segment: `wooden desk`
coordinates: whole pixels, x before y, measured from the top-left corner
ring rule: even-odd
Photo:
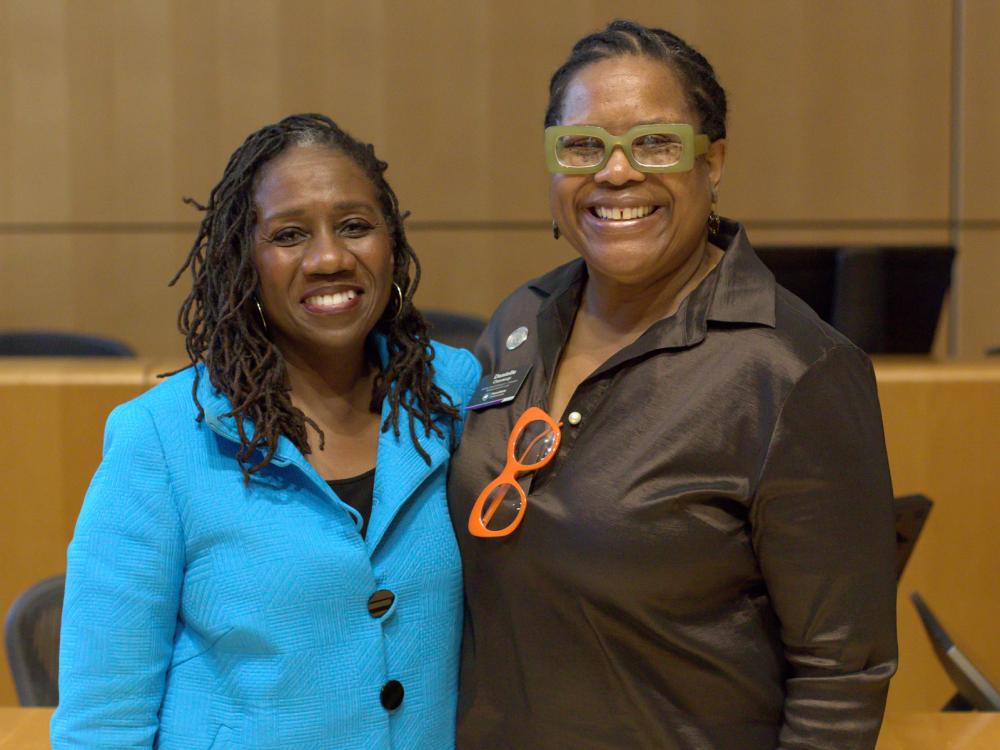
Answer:
[[[885,719],[876,750],[995,750],[1000,747],[1000,714],[992,713],[889,713]]]
[[[52,709],[44,708],[26,708],[0,707],[0,750],[50,750],[51,746],[49,740],[49,724],[52,714]]]
[[[936,504],[900,583],[899,611],[900,670],[889,691],[889,712],[937,711],[954,692],[932,651],[908,597],[913,589],[921,592],[959,644],[989,677],[1000,684],[1000,640],[994,637],[1000,615],[1000,513],[995,512],[1000,499],[1000,362],[940,363],[912,358],[875,361],[895,492],[899,494],[923,492]],[[0,359],[0,453],[5,480],[0,508],[0,541],[4,562],[0,575],[0,615],[18,593],[34,581],[65,570],[65,553],[85,490],[100,459],[104,422],[110,409],[156,384],[156,373],[177,369],[178,362],[131,360]],[[7,668],[0,665],[0,706],[17,702]]]
[[[0,463],[3,479],[0,509],[0,547],[4,564],[0,572],[0,617],[5,613],[16,596],[34,581],[65,572],[65,555],[84,494],[101,457],[105,419],[113,407],[138,395],[155,383],[155,363],[134,359],[4,358],[0,359]],[[6,661],[0,668],[0,705],[13,705],[17,702]]]
[[[958,713],[905,713],[887,715],[876,750],[996,750],[1000,745],[1000,714]],[[49,750],[49,724],[52,709],[0,707],[0,750]]]
[[[1000,475],[1000,362],[987,360],[968,363],[937,363],[877,358],[875,365],[895,494],[924,493],[935,503],[899,585],[897,602],[900,666],[889,692],[888,711],[938,711],[955,691],[936,658],[908,595],[915,590],[921,593],[959,646],[990,679],[1000,685],[1000,641],[996,637],[996,623],[1000,621]]]

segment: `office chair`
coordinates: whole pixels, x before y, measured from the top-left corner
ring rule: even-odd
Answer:
[[[58,706],[58,663],[61,619],[65,582],[65,576],[60,575],[44,579],[32,585],[15,600],[8,611],[5,624],[5,640],[7,655],[19,702],[23,706]]]
[[[904,247],[782,247],[755,247],[758,256],[771,270],[780,284],[809,304],[821,318],[833,325],[868,353],[926,353],[931,350],[943,301],[950,284],[955,253],[954,248],[934,246]]]
[[[913,591],[911,598],[920,616],[938,659],[956,687],[957,692],[942,709],[946,711],[977,710],[982,711],[1000,711],[1000,692],[979,670],[957,646],[918,593]]]
[[[897,582],[901,577],[904,569],[933,505],[932,501],[924,495],[920,494],[894,497],[894,502],[896,541],[896,574]]]
[[[2,331],[0,335],[0,356],[56,356],[79,357],[134,357],[134,353],[128,345],[110,338],[86,334],[49,331]]]
[[[428,324],[430,331],[430,337],[454,347],[472,349],[486,325],[485,321],[476,317],[436,310],[425,310],[420,312]]]
[[[885,255],[880,248],[842,248],[836,254],[836,273],[830,323],[866,352],[885,352],[887,347],[886,312],[887,265]]]

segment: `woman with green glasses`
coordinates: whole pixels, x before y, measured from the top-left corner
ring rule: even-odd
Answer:
[[[554,235],[565,237],[582,257],[516,289],[496,312],[477,349],[485,373],[450,473],[449,498],[463,558],[467,608],[457,747],[547,750],[627,748],[741,750],[874,748],[896,656],[892,494],[874,378],[868,358],[779,285],[754,253],[744,228],[714,211],[726,157],[726,97],[705,57],[670,32],[620,20],[578,42],[551,82],[545,134]]]

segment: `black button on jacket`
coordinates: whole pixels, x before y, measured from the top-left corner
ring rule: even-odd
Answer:
[[[583,261],[574,261],[518,289],[496,312],[477,349],[486,373],[529,366],[533,369],[513,402],[469,414],[460,448],[453,460],[448,497],[463,557],[467,607],[458,727],[458,750],[675,749],[694,750],[873,749],[896,656],[892,494],[874,377],[866,356],[772,279],[737,223],[722,223],[723,260],[671,317],[659,321],[580,384],[563,414],[563,440],[555,459],[531,478],[526,514],[519,529],[504,539],[481,539],[467,533],[467,517],[480,490],[502,470],[509,430],[527,406],[545,407],[550,381],[587,277]],[[528,341],[511,351],[505,345],[508,334],[522,325],[528,328]],[[566,418],[574,410],[583,417],[575,427]]]

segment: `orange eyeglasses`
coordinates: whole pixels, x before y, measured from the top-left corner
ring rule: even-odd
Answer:
[[[561,439],[560,425],[541,409],[537,407],[530,407],[519,417],[512,430],[507,445],[507,462],[500,475],[486,486],[479,495],[471,511],[468,524],[469,533],[478,537],[499,537],[508,535],[518,527],[525,513],[527,498],[523,489],[517,481],[517,475],[540,469],[554,457]]]

